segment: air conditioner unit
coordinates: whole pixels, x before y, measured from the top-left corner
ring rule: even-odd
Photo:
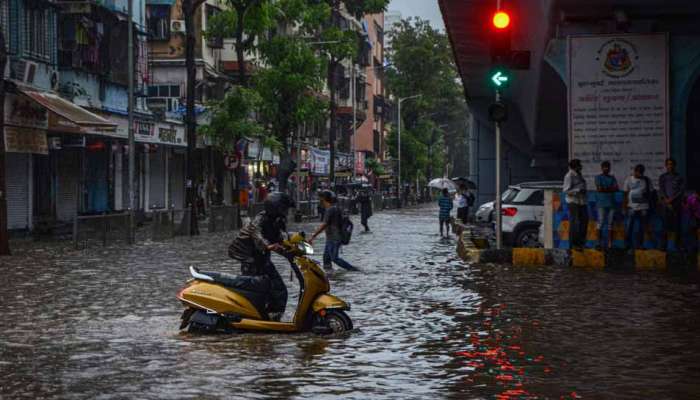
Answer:
[[[185,21],[183,20],[171,20],[170,27],[171,34],[172,33],[185,33]]]
[[[36,74],[38,68],[38,64],[36,63],[27,61],[25,64],[24,72],[22,77],[22,81],[29,84],[33,84]]]

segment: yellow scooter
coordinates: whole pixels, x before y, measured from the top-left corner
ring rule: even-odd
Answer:
[[[262,331],[285,332],[311,331],[320,334],[337,334],[354,329],[352,322],[346,312],[351,309],[348,303],[328,293],[330,289],[329,281],[323,269],[308,256],[313,254],[313,248],[306,242],[303,232],[293,235],[282,244],[293,271],[300,283],[300,293],[293,320],[289,322],[281,322],[270,320],[265,311],[267,293],[256,292],[251,280],[255,277],[239,276],[214,272],[203,272],[191,266],[190,271],[192,277],[176,296],[186,308],[182,316],[181,330],[187,328],[191,331],[206,332]]]

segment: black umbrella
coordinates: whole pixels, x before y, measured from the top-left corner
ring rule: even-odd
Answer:
[[[476,184],[472,181],[464,177],[456,177],[451,179],[459,185],[464,185],[469,189],[475,190],[476,188]]]

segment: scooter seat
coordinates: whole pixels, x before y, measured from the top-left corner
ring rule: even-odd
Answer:
[[[234,289],[247,292],[268,293],[270,289],[270,285],[269,280],[262,276],[241,276],[230,274],[215,272],[201,272],[213,278],[215,283],[218,283],[228,288]]]

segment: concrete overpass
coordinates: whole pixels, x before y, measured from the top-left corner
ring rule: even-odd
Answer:
[[[569,155],[568,83],[567,66],[568,62],[567,37],[574,35],[607,35],[662,33],[668,34],[668,108],[670,155],[679,161],[680,171],[688,177],[689,186],[700,187],[700,43],[700,0],[502,0],[502,7],[513,15],[512,49],[531,50],[531,70],[514,72],[512,85],[504,94],[510,109],[510,117],[503,127],[505,185],[527,180],[562,179]],[[496,0],[438,0],[441,9],[471,112],[471,177],[479,182],[480,201],[492,200],[494,191],[494,155],[493,124],[487,120],[487,107],[493,100],[493,90],[486,82],[491,64],[489,46],[490,19],[496,8]],[[618,177],[624,177],[627,171],[617,171]]]

